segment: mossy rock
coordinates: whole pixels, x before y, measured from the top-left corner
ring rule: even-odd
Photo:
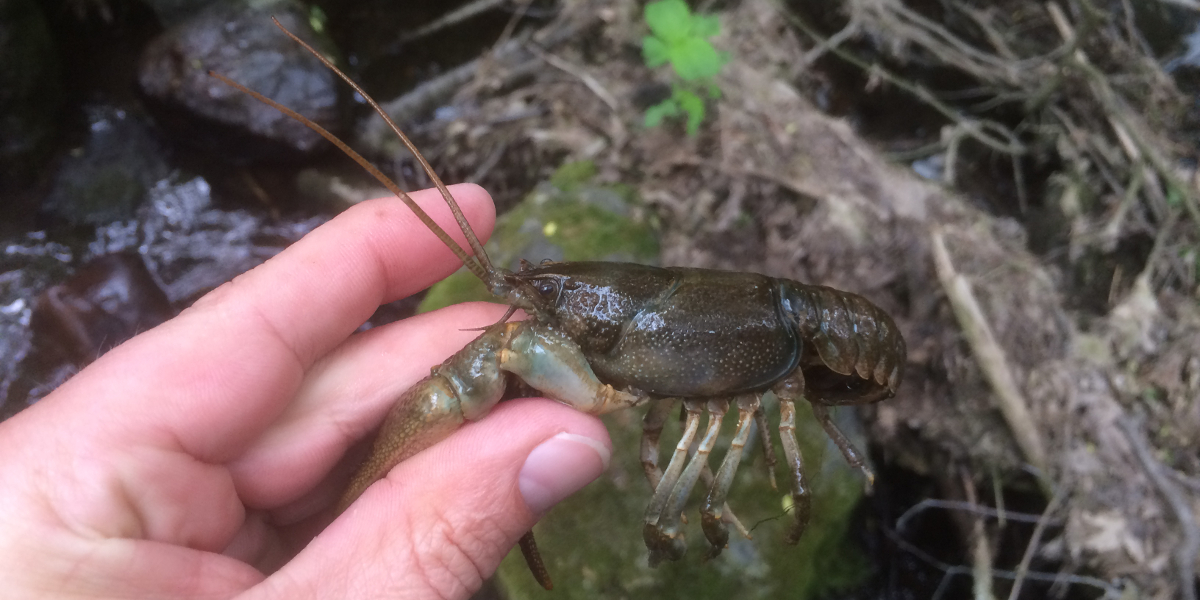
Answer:
[[[686,509],[689,550],[682,560],[650,568],[641,535],[643,514],[652,494],[643,475],[638,454],[641,426],[640,411],[628,411],[604,418],[614,445],[614,457],[606,475],[558,506],[534,528],[541,553],[557,586],[549,594],[535,582],[518,550],[511,553],[499,568],[499,582],[510,600],[645,598],[693,600],[740,598],[811,598],[859,585],[868,573],[865,556],[849,536],[850,517],[863,491],[863,477],[847,465],[808,410],[798,407],[797,431],[813,496],[813,512],[809,527],[795,547],[783,543],[791,519],[786,491],[790,481],[782,463],[776,467],[780,490],[771,490],[758,442],[751,440],[727,502],[755,539],[747,540],[731,530],[729,547],[718,557],[706,562],[701,559],[708,548],[699,524],[698,507],[705,493],[694,489]],[[726,416],[722,439],[709,462],[715,470],[728,447],[736,411]],[[674,421],[664,431],[660,450],[666,459],[680,431]],[[776,423],[777,407],[768,405],[768,420]],[[782,449],[775,439],[776,456],[782,460]]]
[[[540,185],[515,207],[499,217],[493,234],[486,247],[492,263],[517,271],[521,258],[536,263],[547,259],[557,261],[583,261],[588,260],[653,263],[658,256],[658,240],[649,219],[627,187],[591,184],[596,169],[589,161],[564,164],[547,182]],[[425,312],[460,302],[476,300],[494,300],[480,281],[464,268],[432,287],[419,308],[419,312]]]

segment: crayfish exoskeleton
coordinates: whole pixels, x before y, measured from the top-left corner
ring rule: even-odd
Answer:
[[[493,266],[448,191],[412,143],[362,89],[301,40],[284,30],[355,88],[384,117],[438,187],[465,234],[474,256],[462,249],[389,179],[331,134],[296,113],[221,76],[215,76],[308,125],[343,150],[404,201],[496,297],[511,306],[508,314],[399,398],[385,420],[371,453],[354,477],[340,504],[342,510],[399,462],[445,438],[467,420],[482,419],[503,396],[510,373],[548,397],[595,415],[650,402],[645,418],[641,458],[654,493],[645,515],[643,533],[652,564],[681,558],[687,546],[680,527],[683,505],[700,478],[709,490],[700,510],[710,558],[726,547],[729,525],[746,532],[724,503],[754,423],[758,424],[773,482],[774,457],[760,400],[765,393],[778,396],[780,411],[779,433],[791,479],[794,520],[786,541],[796,543],[809,520],[810,495],[795,434],[795,400],[808,399],[816,417],[850,464],[872,477],[861,457],[830,419],[829,406],[869,403],[893,396],[902,378],[906,355],[904,340],[891,317],[860,295],[751,273],[602,262],[524,264],[516,273]],[[665,470],[658,465],[658,438],[675,399],[682,399],[685,415],[683,433]],[[732,445],[714,476],[707,461],[732,401],[739,416]],[[549,580],[529,533],[521,543],[534,574],[547,587]],[[688,458],[704,411],[710,415],[696,452]],[[519,308],[529,316],[518,323],[506,321]]]

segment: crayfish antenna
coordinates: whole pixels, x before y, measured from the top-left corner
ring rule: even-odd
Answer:
[[[273,23],[290,38],[299,44],[345,81],[369,103],[399,137],[404,145],[414,156],[442,195],[464,235],[474,255],[469,254],[442,229],[406,192],[369,162],[334,135],[316,123],[285,106],[210,70],[208,74],[270,106],[318,133],[356,162],[407,205],[424,225],[433,233],[463,262],[464,266],[492,289],[503,282],[502,275],[496,272],[485,250],[456,202],[444,183],[416,147],[372,97],[330,61],[310,45],[285,28],[274,16]]]
[[[360,94],[383,119],[417,160],[443,197],[449,207],[473,252],[478,265],[490,275],[495,272],[487,253],[444,183],[418,149],[374,99],[354,81],[324,56],[283,26],[276,17],[271,20],[288,36],[307,50]],[[479,273],[474,273],[490,285],[490,280]],[[416,204],[409,201],[410,208]]]

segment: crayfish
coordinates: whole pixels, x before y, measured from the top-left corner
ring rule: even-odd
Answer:
[[[272,106],[323,135],[399,197],[489,290],[510,307],[506,316],[408,390],[391,407],[370,454],[352,480],[339,505],[341,511],[398,463],[443,439],[467,421],[481,419],[503,398],[510,375],[550,398],[595,416],[648,403],[640,457],[653,492],[644,518],[643,535],[652,564],[681,558],[687,547],[680,523],[684,504],[700,478],[708,491],[700,509],[702,529],[709,544],[708,557],[715,557],[727,546],[728,525],[747,533],[724,503],[754,424],[758,426],[774,486],[774,456],[761,400],[766,393],[777,396],[780,414],[779,435],[790,475],[793,518],[786,542],[797,543],[810,516],[810,494],[795,434],[795,400],[808,399],[816,418],[850,464],[874,479],[862,457],[831,419],[831,406],[871,403],[893,396],[902,378],[906,355],[904,339],[890,315],[857,294],[751,273],[605,262],[524,262],[516,273],[493,265],[448,190],[418,150],[370,96],[319,53],[284,28],[287,33],[357,90],[389,124],[439,189],[468,241],[472,254],[460,247],[398,186],[332,134],[293,111],[219,75],[214,76]],[[684,431],[665,470],[659,466],[658,437],[676,399],[683,400]],[[739,413],[733,442],[714,476],[707,461],[731,402]],[[529,532],[520,542],[533,574],[548,589],[551,583]],[[704,412],[710,415],[696,451],[690,453]],[[526,313],[524,321],[507,321],[519,309]]]

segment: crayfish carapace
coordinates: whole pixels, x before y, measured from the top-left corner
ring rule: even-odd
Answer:
[[[285,29],[286,33],[343,78],[377,110],[421,164],[450,207],[474,254],[466,252],[393,182],[330,133],[291,110],[221,76],[210,74],[291,116],[323,135],[397,195],[510,310],[507,315],[400,397],[389,411],[372,450],[342,498],[342,510],[398,463],[446,437],[466,421],[483,418],[502,397],[510,374],[550,398],[595,415],[648,403],[641,452],[645,473],[654,491],[645,515],[643,533],[652,564],[681,558],[687,546],[680,525],[684,504],[699,479],[709,490],[701,508],[702,529],[710,545],[707,557],[717,556],[728,543],[728,525],[747,533],[724,502],[755,422],[759,428],[773,484],[774,457],[761,401],[764,393],[778,396],[780,411],[779,435],[790,475],[794,519],[786,541],[796,543],[808,523],[811,499],[795,434],[795,400],[808,399],[819,422],[849,462],[873,479],[861,456],[830,419],[829,406],[875,402],[893,396],[902,378],[906,355],[904,340],[892,318],[860,295],[751,273],[602,262],[526,263],[516,272],[494,267],[447,189],[413,144],[363,90],[316,51]],[[685,416],[681,438],[665,470],[658,465],[658,437],[676,398],[682,400]],[[733,442],[714,476],[707,462],[731,402],[739,417]],[[530,533],[522,538],[522,549],[540,583],[550,586]],[[710,415],[696,451],[689,457],[704,411]],[[529,316],[523,321],[506,321],[518,308]]]

